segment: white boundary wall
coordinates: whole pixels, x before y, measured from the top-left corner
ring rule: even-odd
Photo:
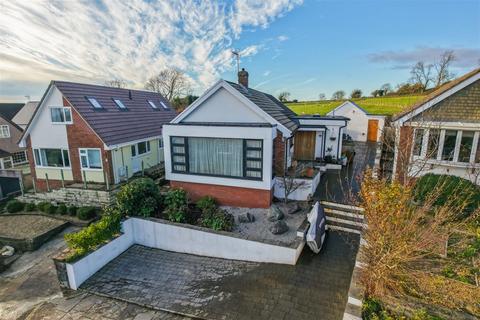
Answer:
[[[308,200],[310,195],[313,195],[316,189],[319,184],[321,176],[321,172],[318,172],[316,176],[311,179],[305,179],[299,178],[295,179],[296,183],[303,183],[298,188],[298,189],[292,192],[288,195],[288,199],[293,200],[300,201],[304,201]],[[274,196],[279,199],[283,199],[285,197],[285,193],[284,186],[282,178],[276,177],[275,179],[274,192]]]
[[[77,290],[80,285],[104,266],[134,244],[170,251],[218,258],[258,262],[286,264],[295,265],[304,247],[304,241],[295,248],[275,245],[224,235],[214,231],[210,232],[201,230],[196,227],[185,227],[175,224],[136,218],[130,218],[122,223],[122,235],[88,255],[73,263],[66,263],[68,282],[71,289]]]

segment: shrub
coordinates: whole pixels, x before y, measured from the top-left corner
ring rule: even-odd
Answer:
[[[446,175],[426,174],[417,180],[413,193],[416,201],[424,202],[432,195],[436,197],[436,198],[433,204],[436,206],[442,206],[448,204],[456,208],[463,208],[464,214],[469,214],[471,213],[480,206],[480,188],[468,180],[459,177]]]
[[[69,206],[67,209],[69,215],[74,216],[76,216],[77,213],[77,209],[79,209],[75,206]]]
[[[57,212],[57,207],[55,205],[48,203],[50,204],[45,205],[45,207],[46,213],[51,214],[56,214]]]
[[[216,201],[213,197],[209,196],[204,196],[197,201],[196,205],[202,212],[211,211],[215,211],[217,207],[216,202]]]
[[[74,260],[96,249],[100,245],[110,240],[121,231],[121,213],[115,208],[109,208],[104,211],[105,213],[99,221],[90,225],[78,232],[64,235],[68,247],[73,251],[66,260],[70,261]],[[78,210],[79,212],[84,208],[92,208],[90,207],[83,207]]]
[[[91,206],[85,206],[87,207],[82,207],[78,208],[76,215],[78,219],[83,220],[88,220],[92,218],[96,215],[96,208]]]
[[[223,210],[217,208],[213,210],[202,211],[201,222],[202,226],[210,228],[214,230],[231,231],[234,223],[234,219],[232,215]]]
[[[166,208],[165,212],[167,215],[168,220],[176,222],[184,222],[186,218],[186,214],[188,209],[188,201],[187,194],[184,189],[177,188],[179,189],[172,189],[168,191],[165,197],[165,204]]]
[[[27,203],[25,206],[25,211],[31,212],[36,210],[37,208],[35,204],[33,203]]]
[[[56,209],[57,214],[63,215],[67,214],[67,206],[65,204],[61,204],[57,207],[57,211]]]
[[[117,195],[116,200],[116,204],[121,213],[128,216],[138,216],[149,217],[161,208],[161,196],[158,187],[151,178],[138,178],[123,186]]]
[[[47,207],[51,205],[50,204],[49,202],[41,202],[37,204],[37,206],[38,210],[43,211],[41,212],[47,213],[48,211]]]
[[[19,201],[14,199],[7,202],[6,208],[7,212],[11,213],[15,213],[23,210],[25,205],[25,204]]]

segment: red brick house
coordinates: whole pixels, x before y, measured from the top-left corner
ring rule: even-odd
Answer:
[[[173,119],[176,114],[169,102],[159,94],[154,92],[117,88],[95,85],[58,81],[52,81],[46,91],[20,140],[20,145],[27,147],[32,176],[38,190],[46,190],[48,180],[48,189],[58,188],[65,184],[80,183],[84,181],[103,184],[107,181],[111,184],[118,183],[138,171],[158,164],[163,161],[162,125]]]
[[[430,94],[423,100],[404,112],[394,117],[392,122],[396,132],[395,154],[393,171],[395,176],[403,181],[429,173],[453,175],[467,179],[480,185],[480,67],[442,86]]]
[[[239,72],[239,83],[220,80],[191,105],[164,127],[163,133],[165,145],[165,167],[166,177],[174,187],[183,187],[194,200],[206,194],[215,197],[220,204],[244,207],[269,207],[276,188],[276,176],[282,175],[291,164],[293,159],[303,160],[311,162],[329,156],[335,159],[340,158],[343,131],[348,121],[346,117],[310,116],[298,116],[286,106],[271,95],[248,87],[248,73],[243,70]],[[312,184],[313,190],[306,190],[306,195],[313,192],[319,181],[319,174]]]

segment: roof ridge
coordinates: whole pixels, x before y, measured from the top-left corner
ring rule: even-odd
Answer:
[[[62,83],[80,85],[96,87],[107,88],[117,90],[128,90],[138,92],[146,92],[159,94],[163,97],[164,96],[160,93],[155,91],[130,88],[122,88],[105,85],[88,83],[70,81],[60,80],[53,80],[51,81],[55,84]]]

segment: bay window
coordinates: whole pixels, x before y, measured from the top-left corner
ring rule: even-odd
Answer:
[[[430,129],[429,132],[428,142],[427,151],[427,158],[432,159],[436,159],[437,157],[439,144],[440,136],[440,130],[438,129]]]
[[[413,155],[416,156],[420,156],[421,154],[423,142],[424,133],[424,129],[422,129],[417,128],[414,132],[414,140]]]
[[[454,155],[457,137],[457,131],[453,130],[445,130],[445,136],[443,146],[442,156],[442,160],[451,161],[455,160],[454,159]]]
[[[51,121],[53,123],[64,123],[68,124],[72,123],[71,109],[68,107],[52,107],[51,109],[50,107]]]
[[[462,162],[466,163],[470,162],[470,157],[472,152],[473,142],[475,132],[473,131],[462,131],[462,135],[461,138],[459,151],[458,162]]]
[[[35,162],[37,166],[50,167],[70,167],[70,164],[68,150],[62,149],[34,149]]]
[[[178,173],[186,173],[202,175],[262,180],[263,158],[263,140],[254,140],[227,138],[182,137],[171,137],[171,149],[172,171]]]
[[[79,149],[80,159],[82,169],[101,169],[102,165],[100,149]]]

